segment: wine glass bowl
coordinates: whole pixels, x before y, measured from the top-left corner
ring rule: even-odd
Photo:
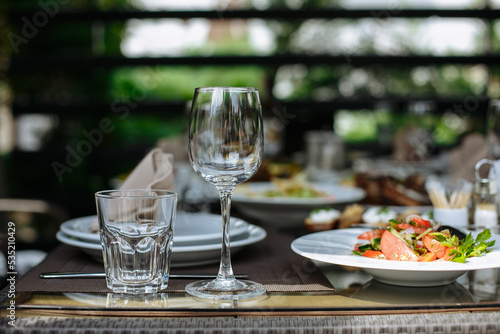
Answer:
[[[261,284],[245,280],[239,280],[235,279],[232,268],[230,254],[229,225],[232,192],[237,185],[246,181],[255,174],[262,162],[263,150],[263,134],[262,111],[258,91],[254,88],[228,87],[206,87],[196,88],[190,115],[188,149],[190,162],[195,172],[218,189],[221,202],[222,225],[223,235],[221,254],[221,263],[216,280],[194,282],[186,285],[186,291],[190,294],[197,297],[215,300],[232,300],[253,298],[265,293],[265,287]]]

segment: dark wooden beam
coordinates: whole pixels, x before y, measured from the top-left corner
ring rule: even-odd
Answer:
[[[253,18],[264,19],[303,20],[316,18],[323,19],[351,19],[372,18],[379,19],[402,18],[427,18],[431,17],[452,18],[463,18],[496,19],[500,18],[500,9],[402,9],[391,5],[387,8],[367,9],[315,9],[297,10],[279,9],[253,10],[222,10],[200,11],[168,11],[164,10],[156,11],[124,10],[95,11],[64,11],[64,6],[61,6],[61,10],[51,17],[52,20],[69,22],[102,20],[107,21],[124,21],[132,19],[188,19],[195,18],[218,19],[249,19]],[[8,11],[8,16],[14,21],[25,17],[29,18],[39,11],[44,11],[43,7],[36,7],[29,11]]]

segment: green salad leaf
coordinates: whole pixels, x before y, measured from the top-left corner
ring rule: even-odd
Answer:
[[[477,235],[475,239],[470,232],[461,242],[460,242],[456,236],[447,236],[440,233],[433,233],[441,243],[449,247],[456,247],[456,249],[451,250],[450,253],[453,257],[450,261],[461,263],[465,263],[466,258],[482,256],[492,251],[489,248],[495,245],[495,240],[489,240],[492,235],[488,228]]]

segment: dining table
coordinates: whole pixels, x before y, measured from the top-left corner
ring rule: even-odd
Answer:
[[[184,289],[193,279],[171,278],[167,289],[156,294],[136,295],[115,294],[108,290],[104,278],[46,279],[39,275],[46,272],[104,272],[103,264],[79,249],[66,244],[57,244],[42,262],[20,277],[14,275],[0,294],[1,306],[0,333],[110,333],[119,332],[158,333],[162,332],[183,333],[193,332],[242,333],[258,333],[262,332],[287,333],[295,332],[314,333],[324,330],[334,333],[500,333],[500,297],[498,269],[487,269],[467,272],[451,283],[439,286],[409,287],[387,284],[374,280],[372,276],[359,268],[320,262],[299,255],[291,249],[291,242],[308,233],[305,229],[265,227],[267,235],[265,239],[247,247],[232,256],[233,267],[236,274],[247,274],[249,279],[264,284],[267,290],[266,295],[248,300],[214,301],[198,299],[187,294]],[[170,274],[217,274],[218,262],[197,266],[171,268]]]

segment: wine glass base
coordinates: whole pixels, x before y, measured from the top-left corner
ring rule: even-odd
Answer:
[[[262,284],[246,280],[232,280],[223,284],[217,280],[212,280],[200,281],[189,283],[186,287],[186,292],[195,297],[213,300],[237,300],[254,298],[262,295],[266,293],[266,289]]]

